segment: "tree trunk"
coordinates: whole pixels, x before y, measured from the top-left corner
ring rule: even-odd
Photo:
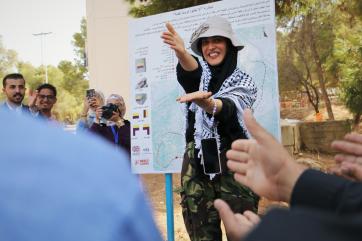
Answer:
[[[359,125],[361,118],[362,113],[358,113],[354,115],[353,126],[353,130],[358,131]]]
[[[311,18],[311,14],[306,15],[306,23],[309,30],[310,38],[310,48],[316,65],[318,78],[322,94],[323,99],[325,103],[329,119],[334,121],[334,116],[331,105],[326,89],[325,83],[324,74],[323,70],[318,51],[317,51],[315,38],[314,36],[312,23]]]

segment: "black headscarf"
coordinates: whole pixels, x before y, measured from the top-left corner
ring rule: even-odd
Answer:
[[[237,62],[238,52],[237,48],[232,45],[231,41],[227,38],[226,37],[227,43],[227,45],[226,54],[223,60],[220,64],[216,66],[211,66],[209,63],[208,65],[211,72],[212,77],[209,84],[208,91],[210,91],[214,94],[218,91],[225,80],[226,79],[233,73],[237,65]],[[202,60],[205,60],[204,56]]]

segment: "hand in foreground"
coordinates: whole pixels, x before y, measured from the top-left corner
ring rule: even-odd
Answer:
[[[353,181],[357,181],[362,182],[362,166],[359,164],[346,161],[339,164],[338,166],[331,169],[331,172],[336,175],[349,179]]]
[[[224,224],[228,240],[233,241],[241,241],[260,221],[259,216],[254,213],[250,211],[245,211],[244,214],[234,213],[226,202],[220,199],[214,200],[214,205],[218,212],[220,217]]]
[[[245,110],[244,115],[244,123],[254,139],[240,139],[233,142],[231,149],[227,153],[228,160],[227,165],[231,171],[235,172],[235,180],[251,188],[256,193],[269,199],[277,201],[289,201],[294,185],[301,174],[306,168],[294,162],[293,158],[289,154],[279,142],[262,127],[255,120],[250,110]]]
[[[175,52],[177,57],[179,57],[186,53],[186,51],[183,40],[175,30],[171,23],[166,23],[166,27],[168,31],[162,33],[161,37],[163,40],[163,42],[169,45],[171,49],[173,49]]]
[[[337,175],[342,176],[355,181],[362,181],[362,135],[357,133],[350,133],[345,136],[343,140],[339,140],[332,142],[331,146],[334,149],[342,153],[335,155],[335,160],[338,166],[332,169],[332,172]]]
[[[336,162],[339,163],[347,161],[348,162],[352,163],[356,163],[362,165],[362,135],[360,134],[354,133],[350,133],[345,136],[343,140],[341,140],[333,141],[331,145],[333,149],[342,152],[341,154],[337,154],[335,157]]]

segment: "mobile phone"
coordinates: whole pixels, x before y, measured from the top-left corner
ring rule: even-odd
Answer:
[[[205,175],[206,174],[217,174],[221,173],[221,166],[219,152],[216,138],[208,138],[206,139],[202,139],[201,141],[202,157],[204,165],[203,166]]]
[[[90,89],[86,90],[86,97],[89,99],[95,97],[95,89]]]

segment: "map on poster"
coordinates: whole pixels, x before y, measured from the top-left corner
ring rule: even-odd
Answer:
[[[185,117],[186,110],[184,106],[176,102],[176,98],[184,93],[176,78],[176,71],[177,59],[173,51],[164,43],[160,37],[165,28],[165,23],[170,22],[184,40],[187,50],[191,52],[189,40],[193,31],[210,16],[218,15],[227,18],[231,23],[238,38],[245,46],[243,50],[239,52],[238,66],[244,71],[252,76],[258,87],[258,96],[254,106],[254,112],[257,119],[263,126],[277,138],[280,139],[279,116],[279,101],[277,75],[275,31],[275,13],[273,0],[226,0],[132,20],[129,23],[130,68],[132,114],[131,125],[131,151],[132,169],[134,173],[180,173],[185,145],[184,135],[186,126]]]

